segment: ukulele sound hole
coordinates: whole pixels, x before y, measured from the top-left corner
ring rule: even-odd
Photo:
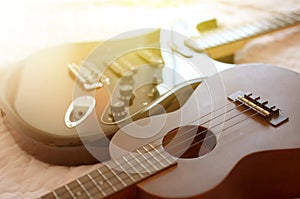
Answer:
[[[166,151],[172,155],[179,158],[196,158],[204,155],[208,153],[213,150],[216,145],[217,139],[213,132],[204,127],[200,126],[192,125],[187,126],[179,127],[172,130],[163,138],[163,146]]]

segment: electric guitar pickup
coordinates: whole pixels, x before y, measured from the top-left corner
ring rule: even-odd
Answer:
[[[293,26],[299,25],[299,11],[279,15],[253,24],[249,24],[229,30],[218,31],[197,39],[193,40],[175,32],[164,30],[148,30],[145,34],[133,35],[137,32],[128,33],[104,42],[88,42],[62,45],[43,50],[18,63],[14,70],[10,71],[1,87],[1,106],[11,123],[21,134],[25,134],[24,139],[33,144],[26,144],[25,149],[29,146],[36,149],[30,149],[37,158],[55,164],[62,164],[71,165],[86,164],[110,159],[108,148],[111,139],[119,128],[133,121],[150,116],[178,110],[188,99],[204,78],[233,66],[210,60],[209,56],[215,59],[223,57],[228,52],[232,53],[237,47],[236,43],[240,44],[250,39],[263,34]],[[91,155],[89,150],[83,145],[90,145],[98,150],[97,155]],[[208,56],[203,52],[207,50]],[[99,138],[102,142],[98,142]]]
[[[300,137],[299,130],[300,110],[299,106],[300,94],[298,87],[300,83],[300,74],[282,68],[269,65],[258,65],[252,64],[232,68],[207,78],[203,83],[199,85],[184,105],[175,112],[152,116],[133,122],[121,128],[113,137],[110,146],[112,160],[105,162],[93,171],[52,191],[41,197],[42,199],[61,198],[197,198],[201,199],[218,198],[230,199],[259,198],[295,198],[300,197],[300,158]]]

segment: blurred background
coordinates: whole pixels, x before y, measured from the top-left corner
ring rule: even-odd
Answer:
[[[122,32],[139,28],[168,27],[173,23],[180,19],[188,20],[196,22],[208,17],[215,17],[218,21],[220,27],[228,27],[248,21],[255,21],[256,19],[271,15],[278,12],[286,12],[295,9],[300,8],[299,0],[265,0],[261,1],[251,0],[187,0],[183,1],[177,0],[116,0],[112,1],[104,0],[9,0],[0,0],[0,22],[1,26],[0,37],[0,67],[4,68],[11,63],[23,58],[42,48],[64,43],[84,41],[104,40]]]

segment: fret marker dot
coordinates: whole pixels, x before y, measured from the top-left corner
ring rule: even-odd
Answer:
[[[103,181],[101,180],[99,181],[98,182],[99,185],[103,185]]]
[[[76,192],[77,197],[78,196],[81,196],[82,195],[80,191]]]

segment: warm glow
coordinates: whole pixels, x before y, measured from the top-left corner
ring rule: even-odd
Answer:
[[[169,28],[174,23],[180,19],[190,22],[193,21],[198,22],[207,17],[218,17],[219,24],[233,24],[248,20],[253,20],[253,16],[250,18],[248,14],[244,14],[242,10],[236,8],[242,2],[235,0],[187,0],[183,1],[177,0],[118,0],[114,1],[102,0],[0,0],[0,22],[1,26],[0,39],[0,50],[1,68],[8,63],[23,58],[42,48],[59,44],[80,41],[103,40],[125,31],[141,28]],[[231,16],[235,13],[239,13],[239,19]],[[259,15],[254,16],[259,18]]]

